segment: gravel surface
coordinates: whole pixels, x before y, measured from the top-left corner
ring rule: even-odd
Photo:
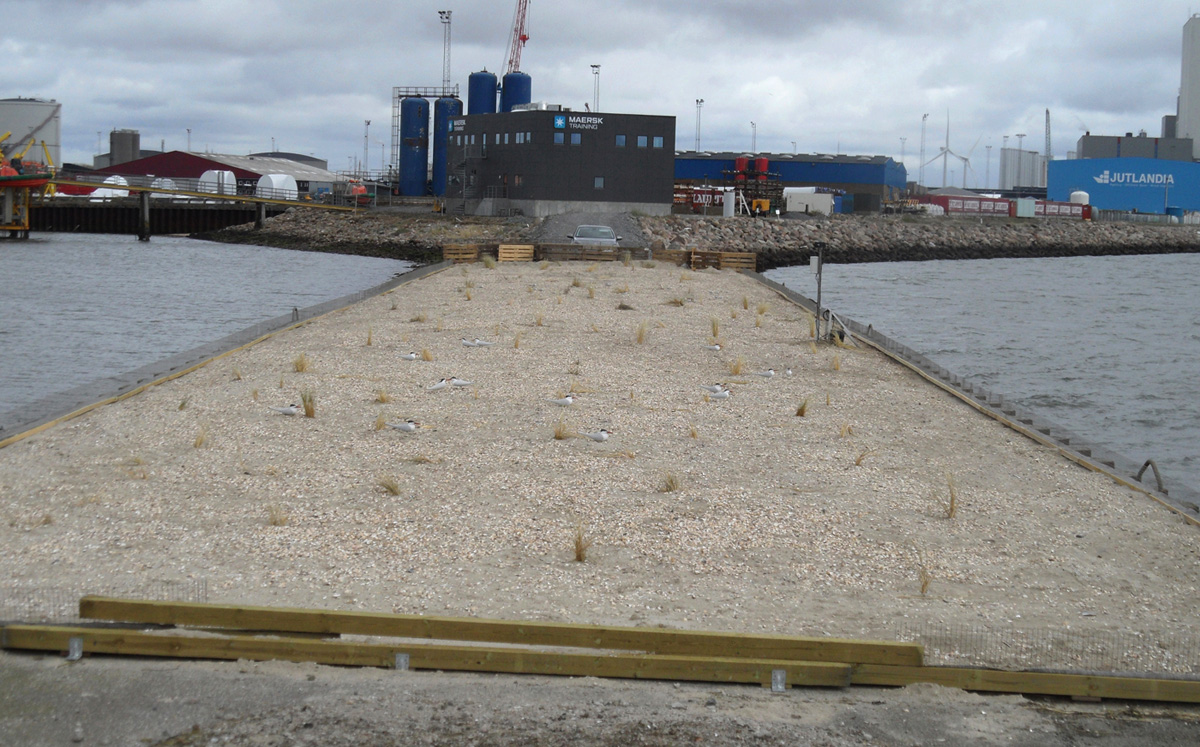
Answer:
[[[141,585],[206,578],[209,601],[789,634],[887,638],[910,622],[1128,634],[1146,642],[1146,648],[1108,653],[1114,664],[1137,671],[1168,669],[1176,653],[1162,643],[1195,627],[1197,531],[1150,501],[987,419],[874,351],[812,344],[807,314],[743,275],[639,263],[474,265],[451,268],[218,359],[202,369],[0,449],[0,556],[14,591]],[[315,418],[277,414],[268,407],[299,403],[302,392],[315,397]],[[981,664],[1029,665],[1016,651],[978,651]],[[1075,651],[1043,653],[1039,666],[1079,666]],[[574,538],[580,530],[592,543],[585,562],[573,561]],[[407,418],[421,421],[415,434],[376,426]],[[699,386],[727,383],[733,396],[718,402]],[[604,443],[555,434],[612,430]],[[450,375],[473,383],[432,392],[428,387]],[[494,341],[491,347],[464,347],[461,339]],[[577,399],[565,408],[549,401],[570,393]],[[426,350],[433,361],[401,359]],[[310,368],[294,370],[302,353]]]

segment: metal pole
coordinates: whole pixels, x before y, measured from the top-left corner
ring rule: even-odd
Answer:
[[[600,65],[598,64],[592,64],[591,66],[594,76],[594,90],[593,111],[599,111],[599,97]]]
[[[695,140],[695,152],[699,153],[700,149],[701,117],[701,109],[704,103],[704,99],[696,99],[696,117]]]
[[[815,242],[814,246],[818,250],[817,275],[817,296],[816,303],[817,307],[816,328],[816,338],[820,340],[825,338],[822,332],[822,308],[821,304],[822,276],[826,242]]]

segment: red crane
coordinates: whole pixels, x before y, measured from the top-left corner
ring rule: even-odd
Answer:
[[[526,19],[529,0],[517,0],[512,29],[512,36],[509,43],[506,73],[511,73],[519,70],[522,50],[529,37],[526,32]]]

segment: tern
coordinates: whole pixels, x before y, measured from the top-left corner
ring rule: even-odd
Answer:
[[[405,421],[396,423],[392,422],[386,422],[385,424],[387,427],[409,433],[415,432],[420,426],[420,424],[412,419],[409,419]]]
[[[770,378],[775,376],[775,369],[769,369],[761,372],[755,372],[755,375],[766,378]]]
[[[711,345],[703,345],[704,349],[709,350],[714,352],[718,352],[723,348],[719,343],[715,343]]]
[[[787,376],[791,376],[793,375],[793,371],[791,368],[787,368],[785,372]]]
[[[299,405],[291,404],[284,407],[269,407],[273,411],[284,415],[293,416],[298,414],[303,411]]]
[[[568,406],[574,403],[574,398],[570,393],[564,397],[557,399],[549,399],[548,401],[554,404],[561,406]]]
[[[425,389],[429,391],[434,391],[439,390],[444,388],[448,385],[449,381],[447,378],[443,378],[434,384]]]
[[[721,383],[715,383],[717,384],[709,385],[701,384],[700,387],[712,393],[719,393],[725,389],[725,385]]]
[[[731,394],[730,390],[726,389],[722,389],[721,391],[715,392],[708,395],[710,399],[719,400],[723,400],[729,398]]]
[[[600,429],[599,431],[582,433],[582,435],[596,442],[605,442],[612,433],[606,429]]]
[[[461,342],[464,347],[476,347],[478,346],[477,342],[473,342],[466,339],[467,338],[462,338]]]
[[[494,341],[485,341],[478,338],[475,338],[473,342],[475,346],[480,347],[486,347],[491,346],[497,343]]]
[[[419,359],[419,354],[415,352],[408,352],[410,353],[400,355],[401,359],[408,361],[413,361]]]
[[[456,387],[464,387],[473,385],[473,381],[464,380],[457,377],[452,377],[448,380],[450,385]]]

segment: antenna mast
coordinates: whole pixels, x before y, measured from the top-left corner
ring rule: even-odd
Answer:
[[[450,85],[451,40],[451,10],[439,10],[438,14],[444,29],[443,83],[443,96]]]
[[[506,73],[519,72],[522,50],[529,37],[526,31],[526,19],[529,0],[517,0],[511,37],[508,50]]]

